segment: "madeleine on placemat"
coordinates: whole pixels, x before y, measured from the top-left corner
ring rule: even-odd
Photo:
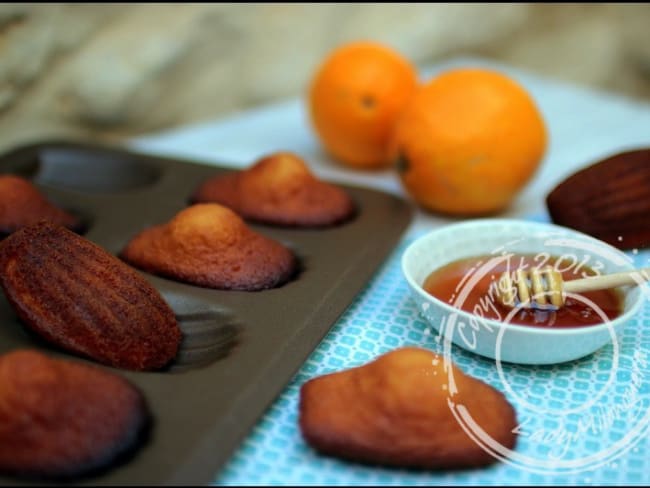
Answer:
[[[489,385],[467,375],[452,365],[454,382],[450,382],[444,358],[433,352],[422,348],[404,347],[387,353],[362,366],[314,378],[303,384],[300,391],[299,424],[303,437],[315,449],[325,454],[355,461],[407,468],[436,469],[451,469],[481,467],[493,463],[497,460],[473,440],[452,411],[452,406],[459,406],[481,430],[481,435],[508,449],[515,448],[516,437],[513,431],[517,425],[515,411],[503,394]]]
[[[579,170],[566,178],[554,187],[547,196],[546,201],[547,207],[552,220],[556,224],[572,228],[601,240],[622,250],[650,247],[650,147],[616,153]]]
[[[31,225],[43,220],[64,226],[79,233],[83,227],[80,219],[59,208],[47,200],[45,196],[29,181],[15,175],[0,175],[0,238],[26,226]]]
[[[241,218],[228,208],[217,204],[197,204],[183,210],[167,223],[144,230],[130,241],[120,255],[128,263],[142,270],[179,281],[210,288],[252,291],[280,286],[293,276],[297,268],[297,261],[293,253],[283,245],[250,229]]]
[[[35,350],[21,349],[0,356],[0,474],[37,479],[66,479],[75,478],[106,469],[126,459],[126,455],[134,453],[144,439],[151,424],[151,417],[143,395],[134,385],[116,374],[79,362],[51,358]]]
[[[182,335],[173,311],[154,287],[139,273],[96,244],[60,226],[45,221],[16,231],[0,243],[0,284],[9,302],[24,325],[45,340],[63,349],[111,366],[134,370],[155,370],[167,365],[176,355]]]
[[[292,227],[322,227],[334,225],[347,220],[354,215],[355,205],[347,193],[340,188],[315,177],[301,158],[290,152],[280,152],[262,158],[251,167],[243,171],[214,177],[204,182],[194,193],[191,198],[191,202],[213,202],[227,206],[247,220],[274,225]]]

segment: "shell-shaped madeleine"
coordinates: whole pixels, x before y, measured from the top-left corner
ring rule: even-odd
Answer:
[[[315,177],[301,158],[291,152],[280,152],[261,158],[251,167],[242,171],[214,177],[202,183],[192,195],[191,200],[198,203],[213,202],[229,207],[245,219],[268,224],[291,227],[324,227],[338,224],[351,218],[355,212],[355,206],[352,200],[343,189]]]
[[[82,222],[78,218],[53,204],[29,181],[20,177],[12,175],[0,175],[0,236],[9,234],[23,227],[35,224],[43,220],[58,224],[78,232],[82,229]]]
[[[137,388],[119,376],[99,368],[78,362],[52,358],[34,350],[22,349],[0,356],[0,474],[37,479],[66,479],[78,477],[111,467],[139,448],[152,420],[144,398]]]
[[[299,423],[303,438],[315,449],[325,454],[361,462],[409,468],[432,469],[449,469],[478,467],[493,463],[497,460],[473,440],[459,422],[452,411],[452,406],[460,406],[483,432],[505,448],[512,449],[517,441],[513,431],[517,425],[515,411],[503,395],[492,387],[463,373],[452,365],[454,382],[451,386],[443,358],[425,348],[405,347],[389,352],[362,366],[314,378],[304,383],[300,390]]]
[[[650,248],[650,147],[615,154],[588,166],[567,177],[552,189],[546,199],[547,208],[554,223],[575,229],[599,239],[621,249]]]
[[[297,268],[297,261],[293,253],[283,245],[250,229],[242,219],[228,208],[217,204],[197,204],[183,210],[167,223],[144,230],[130,241],[120,255],[126,262],[142,270],[179,281],[210,288],[253,291],[271,288],[282,285],[293,276]]]
[[[136,370],[154,370],[163,367],[175,357],[181,340],[181,332],[173,311],[154,287],[139,273],[94,243],[62,227],[45,221],[16,231],[0,243],[0,284],[23,324],[46,340],[66,350],[114,367]]]

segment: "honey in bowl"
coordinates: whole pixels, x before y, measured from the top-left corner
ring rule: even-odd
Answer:
[[[469,313],[476,313],[479,309],[482,317],[515,324],[542,327],[580,327],[600,324],[604,322],[603,314],[610,321],[623,313],[623,300],[621,294],[615,289],[593,291],[581,293],[579,298],[571,295],[567,295],[565,304],[560,308],[538,307],[512,309],[502,305],[496,297],[495,282],[502,273],[511,272],[519,268],[528,269],[541,268],[549,265],[560,272],[564,281],[579,279],[598,275],[596,271],[585,264],[555,256],[526,254],[511,256],[507,259],[495,260],[493,255],[473,257],[455,261],[435,270],[427,276],[422,288],[433,296],[444,302]],[[468,286],[468,277],[491,260],[495,263],[474,285]],[[457,298],[461,289],[468,292],[461,300]]]

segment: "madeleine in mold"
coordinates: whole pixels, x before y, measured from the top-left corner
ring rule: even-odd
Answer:
[[[0,356],[0,474],[35,480],[70,480],[97,474],[129,460],[146,441],[152,424],[152,418],[146,401],[142,393],[135,385],[110,371],[81,362],[49,357],[35,350],[19,349]]]
[[[199,186],[191,197],[193,203],[213,202],[227,206],[247,220],[273,225],[291,227],[324,227],[339,224],[353,217],[355,210],[355,205],[347,193],[339,187],[316,178],[311,172],[304,160],[291,152],[278,152],[262,158],[251,167],[245,170],[211,178]]]
[[[280,243],[255,232],[233,211],[218,204],[195,204],[183,210],[167,223],[144,230],[129,242],[120,255],[127,263],[144,271],[179,281],[204,287],[219,289],[253,291],[277,287],[288,281],[297,272],[297,259],[291,251]]]
[[[138,272],[95,243],[59,225],[42,221],[14,232],[0,243],[0,287],[23,325],[44,340],[65,350],[113,367],[139,371],[160,370],[175,358],[183,336],[174,313],[159,292]]]
[[[52,204],[30,181],[15,175],[0,175],[0,238],[10,234],[21,228],[31,225],[43,220],[66,227],[78,233],[82,230],[82,222],[75,216]]]

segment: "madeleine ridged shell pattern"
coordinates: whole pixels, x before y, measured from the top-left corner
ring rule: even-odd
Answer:
[[[137,272],[94,243],[62,227],[45,222],[16,231],[0,244],[0,284],[22,322],[44,339],[64,349],[111,366],[133,370],[157,370],[175,358],[181,338],[181,332],[173,312],[157,290]]]
[[[620,249],[646,248],[650,246],[650,161],[650,149],[646,148],[615,154],[580,170],[563,180],[547,195],[546,202],[549,213],[554,223],[575,229],[604,241]]]

